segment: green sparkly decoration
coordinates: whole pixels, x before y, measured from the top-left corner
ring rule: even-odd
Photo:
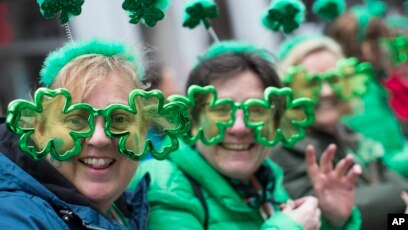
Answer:
[[[285,33],[290,33],[299,27],[304,20],[305,6],[303,2],[299,0],[274,0],[270,5],[268,10],[262,18],[262,22],[265,27],[271,30],[276,31],[282,31]]]
[[[359,63],[356,58],[340,59],[335,69],[325,72],[326,73],[312,74],[308,73],[306,69],[302,66],[295,66],[289,69],[287,73],[283,78],[283,82],[292,88],[296,97],[305,97],[310,98],[314,103],[318,101],[323,82],[326,81],[331,87],[337,96],[343,101],[347,101],[357,97],[362,97],[368,90],[368,85],[372,80],[374,75],[374,71],[371,64],[367,63],[368,62]]]
[[[70,17],[79,15],[81,12],[81,6],[83,5],[84,1],[85,0],[37,0],[38,4],[39,4],[42,15],[47,19],[54,17],[57,13],[61,13],[59,18],[62,25],[63,24],[67,23],[70,19]]]
[[[313,5],[312,8],[313,13],[317,15],[323,20],[327,21],[331,21],[338,17],[339,15],[343,14],[346,8],[346,4],[345,0],[316,0]]]
[[[109,119],[107,119],[106,128],[107,135],[111,137],[119,138],[119,147],[120,153],[134,160],[142,159],[149,151],[155,158],[160,160],[166,158],[169,153],[178,149],[179,143],[177,137],[183,134],[190,129],[190,123],[188,111],[188,107],[182,102],[172,102],[164,104],[164,98],[162,93],[156,89],[148,92],[141,90],[133,90],[129,97],[129,105],[111,105],[106,108],[106,114],[109,114]],[[148,128],[153,126],[161,131],[170,139],[170,144],[162,147],[162,149],[155,149],[152,142],[149,139],[145,140],[146,136],[143,131],[141,136],[140,133],[142,128],[146,133]],[[133,118],[125,121],[121,120],[123,116]],[[121,123],[115,124],[117,117]],[[135,119],[139,115],[141,119]]]
[[[292,145],[297,141],[304,137],[304,128],[312,124],[314,120],[314,104],[310,99],[302,98],[293,100],[292,90],[288,88],[279,89],[274,87],[269,87],[265,90],[263,99],[249,99],[242,103],[238,103],[228,98],[217,99],[217,93],[215,88],[210,85],[204,87],[193,85],[189,87],[187,97],[177,95],[169,98],[170,101],[179,101],[187,104],[190,109],[190,113],[193,121],[190,132],[183,136],[187,143],[194,144],[199,140],[208,145],[213,145],[222,141],[225,135],[225,130],[233,125],[235,121],[235,112],[241,108],[244,112],[244,121],[247,126],[254,130],[254,137],[257,142],[267,146],[272,146],[281,141],[288,146]],[[280,106],[285,106],[285,113],[278,125],[274,119],[277,111]]]
[[[196,28],[194,27],[198,26],[202,21],[206,29],[209,29],[210,25],[208,20],[213,19],[218,17],[218,9],[216,4],[211,0],[194,0],[187,3],[184,10],[183,25],[183,27],[187,27],[191,29]]]
[[[118,151],[133,160],[138,160],[144,157],[149,151],[157,159],[164,159],[169,153],[178,149],[179,143],[177,137],[183,134],[191,128],[187,106],[181,102],[173,102],[164,104],[163,94],[157,90],[147,92],[143,90],[133,90],[129,96],[129,105],[117,104],[112,104],[104,109],[96,109],[85,103],[71,104],[71,94],[65,89],[52,90],[45,88],[41,88],[36,91],[33,102],[22,100],[16,100],[11,102],[8,107],[8,114],[6,122],[9,129],[20,136],[19,143],[21,150],[27,153],[35,160],[42,160],[49,152],[54,159],[61,161],[68,160],[81,152],[81,139],[91,137],[95,130],[95,116],[103,116],[105,120],[104,128],[107,136],[113,138],[119,138]],[[152,125],[170,138],[170,144],[164,146],[160,149],[155,149],[151,141],[146,138],[147,131]]]
[[[154,27],[158,21],[162,20],[165,16],[164,12],[168,5],[169,0],[124,0],[123,5],[122,3],[122,8],[130,13],[130,23],[135,24],[139,23],[142,18],[144,22],[148,27]]]
[[[310,99],[304,98],[293,99],[292,89],[285,87],[286,88],[267,87],[264,92],[264,98],[261,103],[258,99],[250,99],[245,102],[246,109],[244,110],[248,117],[246,121],[248,127],[253,128],[256,141],[266,146],[273,146],[281,141],[285,146],[289,147],[296,143],[299,140],[303,139],[305,134],[305,128],[313,124],[314,120],[314,108],[315,104]],[[284,112],[285,111],[278,124],[275,124],[272,119],[267,117],[272,117],[273,112],[268,114],[264,111],[259,112],[259,108],[255,109],[253,108],[263,104],[262,107],[272,111],[277,109],[277,106],[285,106]],[[255,119],[253,113],[267,114],[270,115],[261,119]]]
[[[391,63],[394,67],[408,62],[408,38],[404,36],[397,36],[393,38],[384,38],[380,40],[380,45],[385,52],[384,52],[388,57],[389,60],[391,60]]]
[[[8,113],[6,123],[9,129],[20,136],[18,143],[21,150],[27,153],[35,160],[42,160],[49,152],[54,159],[61,161],[67,160],[81,152],[81,143],[80,139],[90,137],[93,131],[93,127],[88,124],[91,119],[92,107],[85,104],[79,104],[71,105],[71,96],[67,90],[63,89],[52,90],[45,88],[39,88],[34,95],[34,102],[19,99],[11,102],[8,107]],[[71,129],[59,129],[56,127],[52,127],[45,125],[48,121],[47,116],[56,115],[61,118],[60,123]],[[62,148],[61,139],[61,135],[68,145]],[[54,131],[59,131],[58,135],[52,135]],[[55,112],[52,110],[53,106],[56,106]],[[43,138],[48,136],[52,137],[51,139]]]
[[[193,144],[200,140],[207,145],[212,145],[221,141],[224,137],[225,128],[232,126],[234,121],[234,102],[229,99],[217,99],[217,94],[216,89],[212,86],[207,86],[203,87],[194,85],[189,87],[187,97],[179,95],[174,95],[169,97],[168,101],[177,101],[182,102],[188,105],[190,113],[191,115],[193,107],[194,109],[201,108],[207,116],[203,116],[201,120],[192,124],[190,132],[189,132],[184,135],[184,139],[188,144]],[[197,104],[196,99],[199,97],[206,98],[207,102],[203,104]]]

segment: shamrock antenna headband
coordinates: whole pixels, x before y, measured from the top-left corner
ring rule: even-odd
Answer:
[[[191,29],[193,29],[202,23],[210,34],[214,41],[218,42],[220,40],[210,24],[209,20],[217,18],[219,14],[217,6],[213,0],[193,0],[188,2],[185,6],[184,11],[183,22],[182,26]]]
[[[281,32],[288,35],[298,28],[304,22],[306,8],[304,4],[301,0],[272,0],[267,10],[263,14],[261,18],[262,24],[268,29],[275,32]],[[218,17],[219,14],[218,7],[213,0],[191,0],[185,5],[183,19],[183,27],[193,29],[201,24],[205,27],[214,41],[219,42],[219,39],[211,25],[210,21]],[[312,9],[313,13],[317,15],[322,21],[331,21],[343,13],[346,8],[346,4],[345,0],[315,0]]]
[[[169,0],[123,0],[122,9],[128,13],[130,18],[129,23],[136,24],[142,21],[146,26],[151,27],[155,26],[158,21],[162,20],[165,16],[164,12],[167,8],[169,4]],[[72,33],[69,27],[69,22],[72,17],[80,15],[82,11],[82,7],[85,1],[86,0],[37,0],[40,8],[41,13],[45,18],[49,19],[54,17],[59,14],[59,19],[61,23],[65,27],[69,41],[73,41]]]

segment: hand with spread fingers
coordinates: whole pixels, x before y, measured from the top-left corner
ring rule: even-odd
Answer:
[[[309,145],[306,150],[306,161],[308,173],[314,188],[314,190],[319,201],[319,205],[323,216],[325,216],[331,225],[339,227],[345,224],[352,212],[354,203],[355,189],[355,184],[362,171],[361,166],[354,164],[354,160],[352,156],[348,155],[340,161],[334,166],[332,162],[336,151],[336,145],[331,144],[324,151],[319,163],[316,162],[315,150],[313,146]]]

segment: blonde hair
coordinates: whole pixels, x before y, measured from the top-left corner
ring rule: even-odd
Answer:
[[[333,54],[339,59],[345,58],[344,54],[340,45],[334,40],[326,36],[314,36],[306,39],[300,42],[293,46],[286,56],[281,62],[279,66],[282,73],[286,73],[291,66],[295,66],[300,64],[306,56],[316,52],[323,51],[327,51]],[[353,109],[349,102],[343,102],[341,106],[343,114],[347,114],[352,113]]]
[[[281,61],[279,65],[279,69],[284,75],[291,66],[295,66],[299,64],[305,57],[312,53],[323,50],[328,51],[334,54],[338,59],[344,58],[343,52],[339,44],[338,44],[332,39],[328,37],[324,36],[312,36],[314,37],[309,37],[304,40],[299,42],[293,46],[285,57]]]
[[[117,73],[119,76],[127,79],[129,84],[134,88],[140,88],[144,89],[145,85],[138,79],[136,67],[134,64],[125,60],[120,56],[106,56],[98,54],[86,54],[77,57],[64,66],[59,72],[50,88],[52,89],[61,88],[66,88],[74,95],[79,96],[81,102],[88,95],[97,84],[103,81],[106,81],[109,74],[113,73]]]

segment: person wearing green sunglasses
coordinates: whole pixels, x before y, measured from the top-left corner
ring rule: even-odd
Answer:
[[[130,47],[123,43],[94,39],[80,42],[71,42],[49,55],[40,74],[43,87],[39,88],[34,95],[33,101],[18,99],[9,103],[6,125],[0,125],[0,200],[1,226],[5,228],[37,229],[145,229],[148,216],[148,208],[146,192],[149,181],[148,175],[144,176],[137,186],[137,191],[126,192],[127,187],[138,166],[138,161],[150,152],[158,159],[162,159],[178,147],[177,135],[189,124],[188,115],[183,116],[186,106],[180,102],[165,104],[161,91],[143,91],[143,66]],[[147,137],[147,128],[155,126],[173,141],[161,149],[156,149]]]
[[[152,179],[148,194],[151,209],[148,229],[331,229],[335,227],[343,227],[349,229],[359,229],[361,220],[358,211],[354,206],[354,183],[361,172],[359,166],[351,167],[351,159],[345,159],[344,163],[334,168],[329,167],[334,151],[330,148],[323,152],[327,160],[318,165],[314,159],[314,149],[311,145],[307,150],[308,160],[301,163],[310,169],[310,176],[319,188],[318,192],[322,194],[319,198],[308,196],[292,201],[282,185],[283,177],[280,167],[274,162],[267,158],[268,151],[279,142],[291,146],[304,137],[304,129],[313,123],[313,101],[305,98],[293,98],[292,89],[282,87],[271,53],[252,44],[235,41],[223,41],[214,44],[202,55],[188,77],[185,96],[169,97],[170,101],[184,101],[188,106],[192,122],[191,129],[185,134],[178,150],[163,161],[148,161],[141,164],[130,186],[133,190],[141,176],[148,172]],[[342,174],[338,178],[335,174]]]
[[[408,182],[394,172],[388,170],[382,162],[384,151],[383,147],[380,143],[367,138],[342,124],[341,119],[344,114],[352,113],[352,104],[357,103],[360,97],[364,95],[368,81],[372,81],[370,65],[356,62],[356,59],[344,59],[340,46],[333,40],[321,35],[304,35],[288,41],[281,46],[281,68],[287,86],[291,86],[295,94],[310,96],[316,102],[314,123],[306,132],[305,138],[290,147],[279,147],[272,150],[271,159],[276,162],[283,168],[285,177],[284,186],[293,197],[300,197],[315,193],[313,182],[306,176],[308,169],[300,163],[306,158],[304,152],[308,144],[313,144],[319,152],[329,146],[335,144],[337,148],[334,163],[343,164],[342,158],[353,158],[354,165],[360,165],[363,169],[361,177],[357,180],[355,204],[361,211],[363,220],[362,229],[385,229],[387,225],[387,213],[403,213],[405,209],[404,201],[399,198],[402,191],[408,189]],[[324,156],[318,155],[316,159],[323,160]],[[352,84],[345,84],[352,81]],[[374,122],[372,126],[377,126]]]

